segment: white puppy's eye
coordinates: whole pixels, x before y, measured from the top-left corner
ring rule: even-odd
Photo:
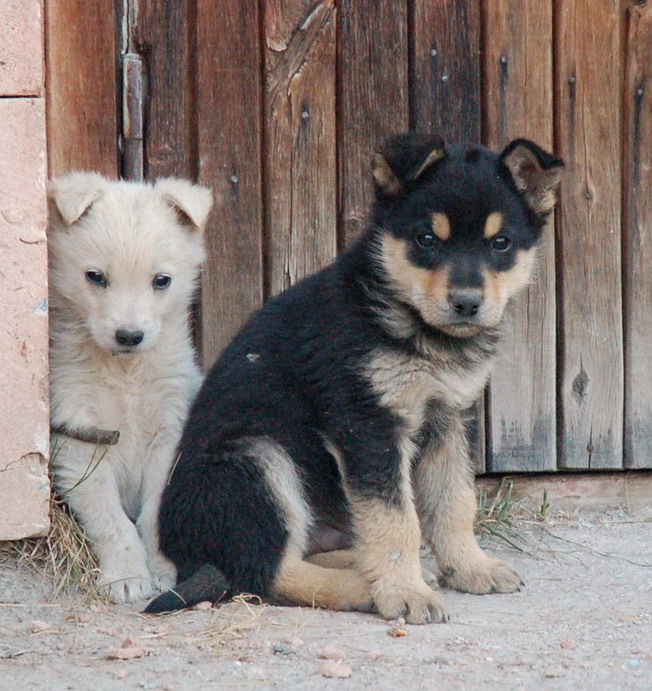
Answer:
[[[154,290],[163,290],[167,289],[170,285],[172,280],[171,276],[167,274],[162,273],[156,275],[153,280],[152,283]]]
[[[88,270],[85,275],[87,280],[92,284],[99,287],[105,288],[109,285],[105,274],[99,271],[92,270]]]

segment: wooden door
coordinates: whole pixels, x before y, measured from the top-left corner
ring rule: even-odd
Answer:
[[[371,195],[369,163],[376,146],[390,133],[406,129],[439,132],[448,140],[478,141],[496,149],[523,135],[564,157],[567,165],[557,211],[546,229],[536,280],[513,306],[496,373],[473,417],[478,470],[491,472],[652,467],[652,285],[651,122],[652,14],[648,5],[628,0],[490,0],[141,0],[103,4],[100,10],[78,0],[48,3],[47,40],[50,173],[85,167],[129,177],[187,176],[213,187],[216,203],[207,231],[209,258],[203,276],[197,340],[207,367],[250,314],[269,296],[325,265],[364,228]]]

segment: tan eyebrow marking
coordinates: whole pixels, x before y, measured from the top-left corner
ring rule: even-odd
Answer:
[[[491,212],[487,217],[485,222],[484,231],[484,237],[489,239],[493,237],[498,234],[502,227],[503,221],[503,217],[502,213],[498,212]]]
[[[450,222],[445,213],[435,212],[432,215],[432,228],[434,233],[440,240],[445,241],[450,238],[451,232]]]

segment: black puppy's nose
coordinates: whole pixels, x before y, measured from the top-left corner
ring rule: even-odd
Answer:
[[[133,331],[125,329],[118,329],[115,334],[115,339],[118,344],[122,346],[135,346],[141,343],[144,337],[144,331]]]
[[[456,313],[462,317],[472,317],[476,315],[482,303],[482,295],[477,291],[459,291],[453,292],[449,295],[449,302]]]

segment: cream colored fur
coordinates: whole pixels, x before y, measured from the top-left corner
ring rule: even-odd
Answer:
[[[49,231],[51,348],[51,417],[53,427],[81,430],[93,427],[121,432],[115,446],[99,446],[54,433],[52,466],[55,488],[67,501],[84,527],[101,566],[99,584],[116,603],[150,597],[157,590],[174,585],[175,569],[158,551],[157,518],[160,496],[168,476],[189,406],[202,380],[191,342],[188,320],[189,307],[204,254],[202,233],[212,203],[210,190],[183,180],[167,179],[151,184],[109,181],[95,173],[71,173],[50,183],[51,219]],[[126,352],[116,340],[116,330],[143,331],[143,341]],[[108,279],[105,287],[92,284],[85,275],[89,271],[100,272]],[[152,282],[159,273],[171,276],[170,286],[156,291]]]

